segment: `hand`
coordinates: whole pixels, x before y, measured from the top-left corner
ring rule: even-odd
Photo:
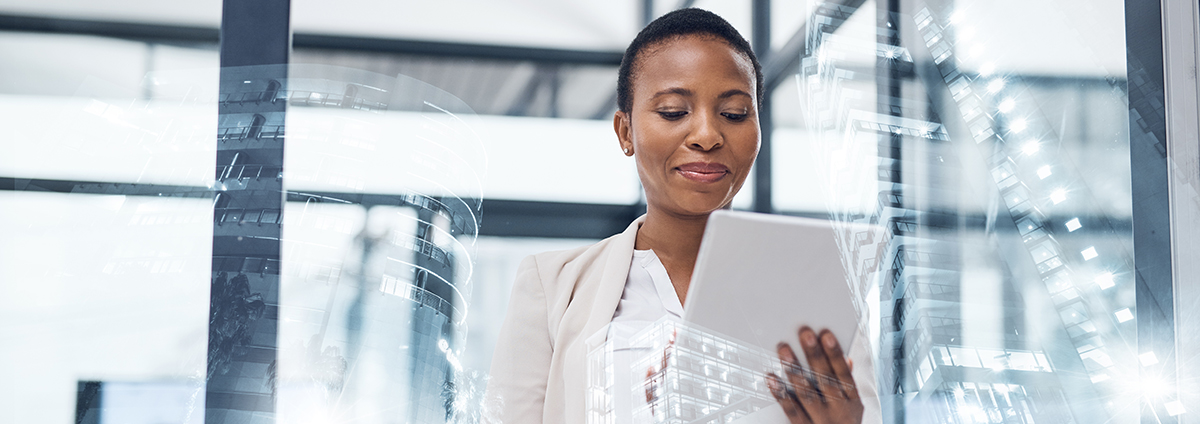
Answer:
[[[806,371],[800,365],[790,345],[784,342],[779,343],[777,350],[784,367],[787,380],[787,384],[772,372],[766,376],[767,385],[793,424],[859,424],[862,420],[864,407],[851,374],[852,364],[847,362],[835,336],[827,330],[823,330],[819,337],[807,326],[800,329],[799,338],[811,370]]]
[[[663,386],[661,385],[665,382],[666,370],[671,353],[673,349],[677,333],[673,331],[667,345],[663,350],[661,357],[661,366],[656,370],[653,366],[648,368],[645,378],[644,388],[646,402],[650,405],[650,411],[652,416],[656,415],[655,406],[655,402],[658,396],[658,392]]]

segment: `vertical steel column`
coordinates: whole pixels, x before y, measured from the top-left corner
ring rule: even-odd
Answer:
[[[1195,0],[1164,0],[1163,7],[1164,65],[1168,161],[1171,174],[1169,179],[1170,189],[1174,302],[1179,395],[1176,399],[1166,398],[1168,414],[1181,408],[1186,410],[1179,418],[1181,423],[1200,423],[1200,378],[1200,360],[1200,316],[1194,312],[1200,303],[1200,261],[1195,260],[1200,254],[1200,86],[1197,82],[1197,68],[1200,63],[1200,3]]]
[[[409,423],[442,422],[432,415],[448,416],[454,410],[450,407],[458,393],[454,389],[439,394],[436,390],[454,387],[454,370],[444,355],[433,355],[428,359],[419,359],[419,353],[411,362],[409,371],[411,378],[409,400]],[[454,288],[442,281],[454,282],[454,269],[450,262],[437,261],[429,254],[415,253],[412,261],[416,266],[412,281],[417,287],[450,303],[455,299]],[[452,343],[457,342],[452,329],[443,324],[437,337],[412,337],[407,348],[412,352],[439,352],[438,343],[439,339]],[[431,246],[435,245],[435,213],[429,209],[417,209],[418,227],[414,242]],[[421,307],[410,322],[412,334],[426,334],[432,330],[430,320],[421,319],[421,313],[430,309]],[[440,403],[441,409],[431,408],[430,398],[439,395],[443,398]],[[461,318],[447,313],[446,317],[449,322]],[[432,374],[427,371],[431,367],[436,367],[438,371]],[[439,201],[451,202],[451,199],[440,198]],[[458,347],[451,343],[450,350]],[[421,248],[427,253],[431,249]],[[447,256],[446,261],[452,260]]]
[[[1136,286],[1137,354],[1154,353],[1159,363],[1142,365],[1140,378],[1153,378],[1170,387],[1176,387],[1174,336],[1175,327],[1172,284],[1170,211],[1167,149],[1162,18],[1162,6],[1160,0],[1125,0],[1128,90],[1130,125],[1130,147],[1135,279]],[[1165,413],[1162,400],[1145,397],[1141,409],[1143,423],[1167,424],[1177,422],[1175,418]]]
[[[911,358],[907,358],[904,346],[905,334],[912,325],[904,323],[904,311],[919,300],[906,295],[906,289],[900,284],[895,285],[890,296],[897,301],[891,304],[892,316],[879,324],[885,328],[890,327],[896,332],[881,339],[880,367],[893,375],[880,377],[881,381],[890,382],[893,387],[881,388],[883,392],[889,393],[889,399],[881,399],[883,422],[897,424],[904,423],[908,405],[904,394],[905,388],[914,386],[906,372]],[[920,210],[922,206],[908,198],[915,193],[905,193],[902,188],[903,178],[903,135],[890,133],[879,137],[878,156],[890,159],[889,180],[883,182],[889,195],[893,195],[895,200],[893,207],[900,209]],[[876,107],[877,113],[882,116],[901,116],[901,75],[896,61],[877,59],[875,67]],[[876,42],[881,45],[901,46],[898,16],[900,7],[899,0],[881,0],[876,2]],[[920,249],[929,243],[916,237],[914,243],[898,245],[895,256],[902,259],[908,249]],[[929,223],[918,221],[921,231],[927,231]],[[894,267],[894,272],[904,269]]]
[[[879,99],[877,106],[881,115],[901,117],[901,80],[900,71],[896,61],[885,61],[886,65],[880,67],[877,79],[877,95]],[[888,46],[900,46],[899,20],[893,18],[899,16],[899,0],[887,0],[878,2],[877,13],[878,42]],[[892,184],[902,184],[902,150],[903,136],[899,134],[890,134],[888,144],[892,162],[891,166]],[[902,208],[904,197],[898,192]]]
[[[277,223],[242,224],[242,216],[265,212],[282,214],[285,198],[282,180],[284,147],[283,131],[286,109],[286,79],[291,37],[289,21],[291,0],[225,0],[223,4],[220,50],[221,63],[215,187],[218,192],[214,200],[213,260],[205,405],[207,423],[274,423],[276,419],[274,374],[277,363],[277,344],[281,225]],[[270,169],[273,173],[251,177],[239,171],[248,166],[254,169]]]
[[[760,109],[758,114],[761,134],[761,145],[758,157],[755,164],[754,182],[753,211],[767,213],[773,212],[772,187],[772,136],[774,128],[772,118],[771,95],[770,90],[764,90]],[[771,13],[771,0],[754,0],[752,4],[752,46],[760,63],[767,63],[771,58],[771,27],[770,23]]]

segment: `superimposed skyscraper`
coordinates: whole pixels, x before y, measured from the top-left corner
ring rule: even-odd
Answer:
[[[481,176],[487,162],[469,108],[453,97],[420,81],[341,68],[292,66],[275,78],[261,78],[273,69],[247,68],[241,84],[223,84],[220,102],[225,111],[244,106],[247,113],[222,113],[215,197],[215,246],[225,252],[237,245],[244,249],[214,257],[211,342],[223,347],[210,350],[207,413],[273,417],[280,422],[324,422],[328,420],[387,423],[444,422],[454,413],[455,379],[466,329],[464,325],[470,294],[473,246],[480,220]],[[286,138],[286,151],[281,164],[260,157],[274,146],[282,150]],[[253,112],[264,107],[287,108],[286,122],[268,112]],[[282,208],[270,207],[270,197],[282,196]],[[271,284],[255,285],[257,280],[273,280]]]
[[[1058,423],[1103,421],[1127,413],[1128,405],[1113,402],[1109,378],[1136,376],[1133,356],[1123,340],[1131,315],[1129,301],[1113,294],[1114,277],[1128,273],[1127,239],[1114,237],[1112,224],[1091,205],[1095,196],[1080,185],[1074,163],[1043,151],[1058,148],[1062,136],[1038,109],[1038,82],[996,72],[994,66],[968,71],[957,54],[977,55],[977,43],[958,45],[958,25],[974,32],[949,5],[914,2],[879,2],[873,10],[849,3],[819,2],[808,24],[808,45],[798,82],[817,153],[830,159],[822,170],[829,192],[852,196],[877,187],[875,209],[858,208],[834,195],[829,218],[844,223],[867,222],[881,226],[885,233],[846,232],[840,241],[846,265],[866,276],[876,267],[875,279],[859,278],[859,291],[878,304],[871,314],[877,330],[879,383],[887,422],[981,423],[986,422]],[[839,30],[855,15],[876,18],[872,31]],[[1102,101],[1120,104],[1119,94],[1110,88],[1099,88],[1111,96]],[[1090,237],[1077,232],[1082,226],[1097,227]],[[1102,254],[1110,258],[1102,265],[1095,259]]]

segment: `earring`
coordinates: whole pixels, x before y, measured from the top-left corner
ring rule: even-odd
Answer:
[[[630,149],[628,148],[624,148],[623,151],[626,155],[629,155],[630,153]]]

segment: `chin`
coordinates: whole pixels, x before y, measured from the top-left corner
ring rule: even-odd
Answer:
[[[731,199],[723,198],[713,199],[691,199],[684,201],[678,203],[680,210],[690,215],[707,215],[714,211],[726,208],[732,203]]]

